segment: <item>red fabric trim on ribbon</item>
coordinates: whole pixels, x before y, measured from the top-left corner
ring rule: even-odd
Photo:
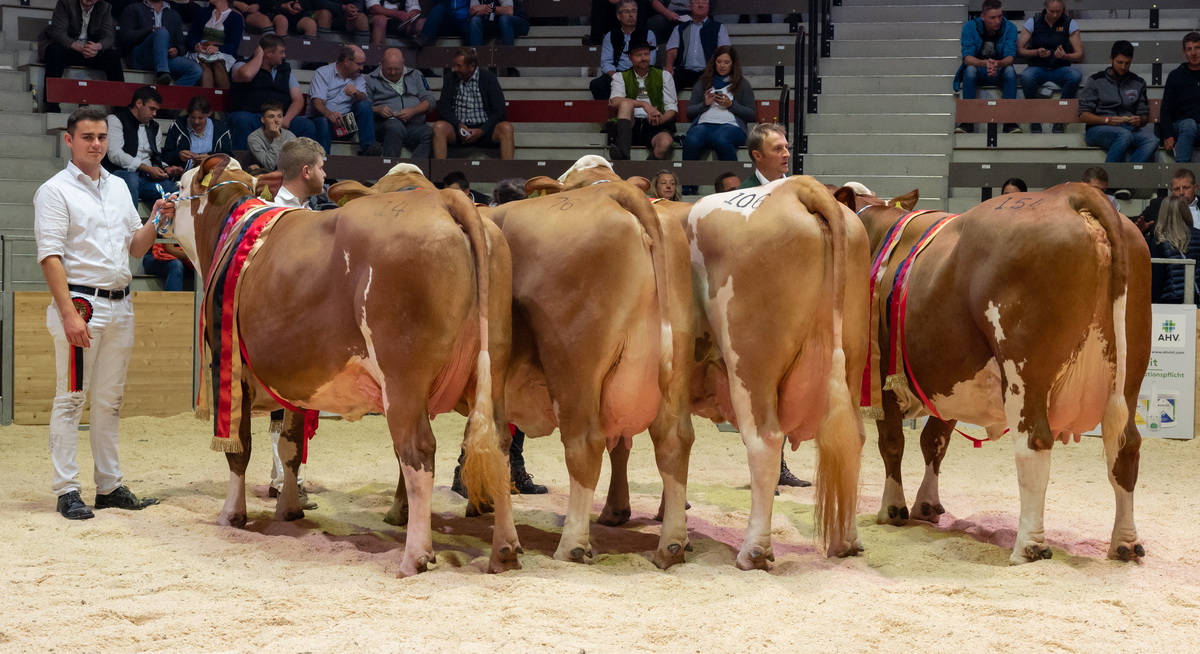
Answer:
[[[245,342],[242,338],[239,342],[241,349],[241,355],[254,380],[278,403],[287,410],[304,414],[304,437],[300,463],[307,464],[308,442],[315,434],[319,425],[319,410],[301,409],[274,393],[267,385],[263,384],[254,371],[245,349]]]

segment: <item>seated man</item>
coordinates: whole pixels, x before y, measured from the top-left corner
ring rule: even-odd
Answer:
[[[633,67],[613,77],[609,104],[617,114],[609,157],[615,160],[629,160],[632,144],[645,145],[652,149],[647,159],[665,159],[669,157],[673,143],[677,105],[674,80],[669,72],[650,66],[649,61],[651,47],[646,40],[629,43],[629,54]]]
[[[1100,166],[1093,166],[1086,169],[1083,174],[1080,181],[1104,193],[1116,209],[1120,211],[1120,205],[1116,197],[1108,192],[1109,179],[1109,175],[1106,169]]]
[[[183,22],[179,14],[162,0],[147,0],[136,4],[129,5],[121,15],[120,43],[135,68],[157,71],[157,84],[171,84],[173,76],[178,85],[195,86],[201,81],[202,69],[198,63],[186,57]]]
[[[442,181],[442,187],[445,189],[457,190],[461,191],[474,203],[484,205],[490,205],[492,202],[492,198],[486,195],[470,189],[470,182],[464,173],[456,170],[445,175]]]
[[[184,171],[210,154],[219,153],[233,155],[231,134],[224,121],[212,118],[212,110],[209,100],[204,95],[197,95],[190,99],[185,115],[177,119],[168,130],[162,153],[162,159],[168,166],[180,166]]]
[[[412,158],[427,158],[431,155],[433,130],[426,122],[426,114],[434,105],[434,97],[425,78],[418,70],[406,68],[403,53],[398,48],[390,48],[385,52],[380,66],[367,77],[367,90],[375,117],[377,138],[382,142],[382,156],[399,157],[404,146],[410,149]]]
[[[108,126],[108,146],[107,155],[102,163],[105,169],[127,184],[134,207],[140,199],[150,205],[162,197],[156,186],[161,185],[164,194],[177,190],[177,184],[170,178],[177,178],[184,171],[178,166],[163,166],[158,143],[159,127],[154,117],[162,102],[162,96],[151,86],[142,86],[135,91],[130,105],[117,110],[107,118]]]
[[[149,251],[142,258],[144,272],[153,275],[161,280],[164,291],[177,292],[185,290],[183,285],[185,272],[189,267],[186,255],[177,243],[154,243]]]
[[[472,0],[466,44],[470,46],[480,46],[490,39],[499,37],[502,45],[510,46],[515,44],[515,38],[527,35],[530,28],[529,21],[517,0]]]
[[[367,78],[361,73],[366,60],[363,49],[354,45],[343,45],[339,50],[337,61],[318,68],[310,81],[308,117],[312,120],[316,130],[316,141],[322,145],[328,155],[331,150],[334,129],[345,129],[344,114],[352,113],[357,124],[359,142],[358,155],[378,156],[380,149],[375,140],[375,128],[370,101],[367,96]]]
[[[691,91],[718,47],[731,45],[726,27],[719,23],[709,15],[710,0],[690,0],[690,20],[681,23],[672,30],[666,45],[666,50],[664,70],[674,76],[677,94]]]
[[[583,45],[590,46],[601,45],[608,33],[621,27],[618,17],[613,11],[620,5],[620,0],[591,0],[591,10],[589,20],[589,34],[582,39]],[[646,29],[648,18],[654,13],[651,9],[649,0],[635,0],[637,7],[637,29]]]
[[[45,64],[45,78],[61,78],[66,66],[81,66],[104,71],[108,81],[124,81],[123,69],[119,53],[115,48],[115,25],[110,6],[101,0],[57,0],[50,23],[39,37],[38,52],[39,60]],[[45,103],[45,112],[59,112],[58,103]]]
[[[460,36],[466,41],[470,18],[472,14],[472,5],[475,0],[432,0],[434,3],[422,28],[413,38],[418,47],[425,47],[434,44],[440,36]]]
[[[638,28],[638,0],[620,0],[616,9],[616,15],[620,26],[604,36],[601,46],[600,68],[601,74],[591,82],[590,87],[594,99],[599,100],[609,99],[611,93],[612,79],[615,74],[628,70],[631,66],[628,53],[628,47],[631,40],[645,40],[650,46],[650,66],[654,65],[656,42],[654,34],[645,28]]]
[[[419,0],[366,0],[366,9],[370,17],[370,43],[375,45],[383,44],[388,33],[401,37],[415,37],[420,33],[426,22],[425,18],[421,16],[421,10]]]
[[[1193,227],[1192,235],[1196,235],[1195,226],[1200,224],[1200,199],[1197,195],[1197,180],[1193,171],[1187,168],[1179,168],[1174,173],[1171,178],[1168,196],[1154,198],[1146,207],[1142,214],[1134,219],[1135,223],[1143,233],[1148,233],[1154,225],[1165,197],[1177,197],[1182,198],[1191,215]],[[1196,243],[1191,249],[1200,253],[1200,238],[1193,236]]]
[[[280,153],[285,144],[296,137],[293,133],[282,127],[283,109],[277,101],[269,101],[261,107],[261,117],[262,126],[250,134],[248,138],[248,149],[255,162],[262,172],[271,172],[277,169]]]
[[[361,40],[369,35],[369,20],[364,0],[314,0],[314,5],[317,9],[313,15],[317,28],[318,35],[328,35],[334,31],[343,32]]]
[[[275,101],[285,108],[282,125],[298,136],[313,138],[317,134],[312,120],[300,115],[305,110],[305,101],[298,82],[287,61],[285,44],[279,36],[265,35],[260,40],[250,61],[235,63],[231,70],[232,81],[229,99],[230,113],[228,117],[233,133],[233,145],[235,150],[247,150],[247,136],[261,125],[261,108],[267,101]]]
[[[1025,21],[1018,36],[1018,53],[1029,61],[1029,66],[1019,75],[1026,100],[1038,98],[1038,90],[1048,81],[1060,87],[1062,99],[1075,99],[1083,74],[1071,65],[1083,61],[1084,53],[1081,35],[1076,21],[1065,16],[1064,0],[1045,0],[1044,11]],[[1032,123],[1031,133],[1042,133],[1042,127],[1040,123]],[[1053,133],[1064,133],[1064,125],[1060,123],[1053,126]]]
[[[503,91],[495,74],[478,67],[478,54],[474,48],[465,47],[456,50],[452,65],[453,75],[444,81],[438,104],[438,110],[442,119],[434,124],[433,159],[446,159],[448,145],[499,144],[502,159],[511,160],[515,155],[515,138],[512,124],[505,120],[506,108]]]
[[[1106,162],[1121,162],[1142,163],[1154,161],[1158,140],[1149,124],[1149,108],[1145,81],[1130,70],[1135,47],[1127,40],[1119,40],[1113,44],[1110,55],[1111,67],[1091,76],[1079,99],[1079,116],[1086,125],[1085,140],[1087,145],[1107,150]]]
[[[646,19],[646,27],[654,33],[659,42],[663,42],[668,38],[670,33],[691,11],[690,0],[650,0],[651,15]]]
[[[983,0],[981,16],[965,22],[960,36],[962,63],[956,74],[953,86],[955,91],[961,90],[961,99],[976,99],[978,85],[1001,86],[1003,99],[1016,99],[1017,78],[1013,65],[1017,50],[1017,29],[1004,18],[1001,0]],[[969,133],[974,131],[974,125],[964,123],[956,126],[955,133]],[[1021,129],[1014,123],[1006,123],[1003,128],[1004,133],[1020,133]]]
[[[719,175],[714,182],[714,193],[721,193],[737,189],[741,183],[741,180],[735,172],[726,172]]]
[[[1183,37],[1183,48],[1186,61],[1168,75],[1163,91],[1159,126],[1163,139],[1164,150],[1172,151],[1177,163],[1192,163],[1197,136],[1200,131],[1200,32],[1190,32]]]

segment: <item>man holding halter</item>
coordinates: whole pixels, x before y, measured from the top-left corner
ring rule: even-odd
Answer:
[[[89,391],[91,398],[89,438],[94,460],[95,508],[139,510],[159,502],[152,498],[138,498],[123,484],[118,455],[119,413],[134,335],[133,307],[129,294],[129,257],[141,258],[156,240],[156,222],[143,223],[130,201],[127,186],[101,166],[108,149],[107,111],[94,105],[78,108],[69,118],[63,139],[72,156],[68,166],[41,186],[34,197],[37,256],[53,300],[47,311],[47,327],[55,343],[56,391],[51,414],[49,443],[53,473],[52,489],[57,496],[57,511],[67,519],[80,520],[95,516],[81,499],[76,456],[79,423]],[[174,203],[160,199],[154,205],[152,215],[174,216]]]

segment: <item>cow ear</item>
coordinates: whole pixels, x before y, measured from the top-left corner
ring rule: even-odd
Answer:
[[[536,197],[542,195],[557,193],[563,189],[563,185],[557,180],[544,176],[537,176],[528,180],[524,186],[527,197]]]
[[[255,178],[255,184],[256,194],[265,199],[269,200],[277,196],[282,185],[282,173],[278,170],[260,175]],[[271,196],[267,197],[263,197],[263,189],[269,190]]]
[[[919,189],[914,189],[908,193],[891,199],[887,204],[890,207],[901,208],[908,211],[912,211],[915,207],[919,199]]]
[[[857,195],[853,189],[849,187],[844,186],[836,189],[833,193],[834,197],[841,203],[846,206],[852,211],[857,211],[856,200]]]
[[[223,174],[231,159],[227,154],[214,154],[203,159],[200,164],[200,172],[193,176],[191,195],[197,195],[209,189]]]
[[[374,190],[365,186],[361,183],[353,180],[337,182],[329,188],[327,192],[329,198],[340,206],[344,206],[349,201],[368,195],[374,194]]]
[[[651,187],[650,180],[641,176],[631,176],[625,181],[637,187],[642,191],[645,192],[649,191]]]

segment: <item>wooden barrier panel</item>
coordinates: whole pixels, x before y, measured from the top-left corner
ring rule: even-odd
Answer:
[[[191,411],[194,331],[194,295],[189,292],[134,292],[131,297],[135,307],[135,339],[125,389],[122,416],[168,416]],[[50,303],[50,292],[15,292],[14,297],[14,393],[13,420],[15,424],[34,425],[48,424],[55,386],[55,366],[53,342],[46,328],[46,310]],[[85,406],[83,421],[87,423],[89,407]]]

